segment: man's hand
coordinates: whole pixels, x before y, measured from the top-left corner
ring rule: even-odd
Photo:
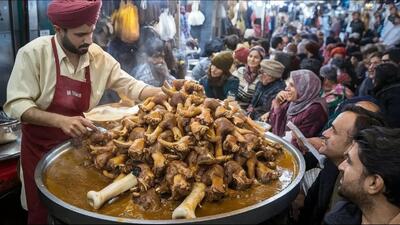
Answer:
[[[144,100],[149,97],[155,96],[156,95],[161,92],[162,92],[161,88],[159,87],[155,87],[148,85],[150,86],[146,86],[142,91],[139,96],[139,100],[143,101]]]
[[[62,129],[63,132],[68,135],[75,138],[78,137],[82,136],[88,133],[89,132],[88,128],[92,129],[93,131],[97,130],[96,126],[89,120],[83,117],[79,116],[71,117],[63,116],[59,118],[57,125],[58,128]]]
[[[66,134],[72,137],[76,137],[81,136],[89,132],[87,128],[93,129],[93,131],[97,130],[96,126],[89,120],[83,117],[79,116],[74,117],[70,117],[55,113],[47,112],[34,107],[27,109],[22,115],[21,118],[22,122],[24,122],[42,126],[53,127],[60,128]]]

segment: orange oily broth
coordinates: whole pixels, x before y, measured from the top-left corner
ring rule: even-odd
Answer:
[[[87,203],[86,196],[87,192],[91,190],[98,191],[109,184],[111,180],[102,175],[98,170],[93,167],[86,167],[81,164],[85,159],[86,152],[82,149],[72,149],[62,154],[49,165],[44,177],[44,181],[49,191],[62,200],[70,204],[83,209],[113,216],[143,219],[171,219],[172,211],[178,206],[180,202],[172,201],[163,201],[162,208],[154,212],[144,211],[131,201],[131,195],[127,193],[122,194],[118,199],[111,204],[106,203],[100,209],[96,211]],[[233,193],[218,202],[208,203],[204,203],[196,209],[196,216],[199,217],[213,215],[228,212],[248,206],[252,205],[273,196],[289,185],[294,178],[298,171],[298,167],[292,155],[285,150],[277,159],[278,169],[282,174],[279,180],[270,183],[266,185],[253,185],[253,187],[244,191],[230,191]]]

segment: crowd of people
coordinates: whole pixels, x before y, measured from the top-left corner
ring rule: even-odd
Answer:
[[[323,166],[319,165],[314,155],[292,134],[291,141],[303,154],[306,165],[306,171],[299,194],[289,210],[293,224],[395,224],[400,222],[400,153],[397,149],[400,144],[400,45],[400,16],[394,3],[384,5],[389,11],[385,15],[380,8],[373,14],[375,19],[371,26],[367,12],[352,12],[352,19],[347,25],[333,19],[332,29],[327,36],[315,21],[311,27],[305,26],[295,32],[285,23],[267,38],[244,37],[234,34],[210,40],[203,51],[205,57],[193,68],[191,77],[203,85],[207,97],[223,100],[228,98],[236,100],[240,106],[251,118],[269,123],[273,134],[290,137],[286,124],[290,120],[326,158]],[[51,1],[48,10],[48,15],[56,31],[56,35],[38,38],[19,50],[7,90],[7,101],[3,108],[7,114],[22,121],[21,161],[28,203],[29,224],[46,224],[47,211],[40,201],[34,181],[34,168],[43,155],[55,146],[70,138],[84,135],[90,129],[97,129],[90,121],[83,117],[83,113],[95,107],[106,89],[111,89],[139,102],[162,91],[159,86],[178,78],[168,62],[172,53],[154,32],[145,41],[145,58],[127,74],[121,67],[119,62],[95,44],[91,48],[93,31],[100,13],[101,1]],[[349,32],[343,37],[339,37],[339,32],[344,29]]]
[[[320,27],[305,27],[297,33],[283,29],[269,38],[242,37],[235,34],[210,40],[206,45],[202,59],[192,70],[191,79],[197,80],[204,86],[207,97],[221,99],[234,98],[245,112],[253,119],[266,122],[271,125],[271,132],[282,137],[288,134],[287,122],[292,121],[326,159],[322,170],[318,165],[318,161],[294,135],[290,140],[303,154],[306,164],[306,173],[301,192],[292,205],[291,213],[294,223],[303,224],[329,224],[400,223],[400,180],[397,175],[400,170],[400,152],[395,150],[400,139],[400,102],[400,35],[396,32],[400,26],[400,17],[395,4],[390,3],[383,7],[389,8],[386,16],[381,9],[373,13],[375,19],[371,27],[368,12],[352,12],[351,19],[347,25],[342,23],[332,25],[332,29],[326,37]],[[339,36],[340,30],[348,31],[343,38]],[[166,75],[162,81],[169,79]]]

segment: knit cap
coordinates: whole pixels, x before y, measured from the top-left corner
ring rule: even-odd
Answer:
[[[267,74],[272,77],[280,79],[281,78],[285,68],[284,65],[277,61],[268,59],[263,59],[260,64],[261,68],[261,71]]]
[[[213,57],[213,58],[211,62],[212,64],[213,65],[222,70],[225,72],[229,72],[230,69],[233,63],[232,51],[223,51],[218,53]]]

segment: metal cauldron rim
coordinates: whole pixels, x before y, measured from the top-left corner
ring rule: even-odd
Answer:
[[[69,150],[71,143],[68,141],[56,147],[45,155],[39,162],[35,170],[35,182],[40,192],[46,197],[55,203],[75,213],[80,214],[105,221],[120,223],[143,224],[174,224],[197,223],[205,222],[218,219],[221,219],[232,216],[245,213],[252,210],[269,204],[270,203],[275,201],[289,193],[293,189],[300,184],[305,172],[305,161],[300,152],[295,147],[285,140],[269,132],[266,132],[266,137],[275,141],[281,142],[285,147],[294,157],[297,163],[298,169],[296,177],[292,180],[290,184],[277,194],[269,198],[255,204],[229,212],[192,219],[184,219],[156,220],[138,219],[118,217],[111,216],[89,211],[72,205],[63,201],[50,192],[43,183],[43,175],[48,166],[59,156],[65,151]]]

